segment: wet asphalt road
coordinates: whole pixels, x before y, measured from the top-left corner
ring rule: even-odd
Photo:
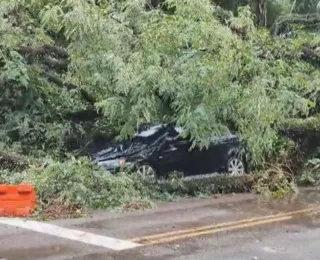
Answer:
[[[320,260],[320,213],[304,214],[295,215],[283,221],[274,221],[269,223],[232,230],[227,228],[220,232],[198,236],[196,232],[191,232],[195,236],[190,238],[183,238],[170,242],[170,241],[117,252],[111,250],[61,238],[4,225],[0,225],[0,259],[15,260],[61,259],[94,260],[133,260],[155,259],[160,260],[171,259],[214,260],[248,260],[252,259],[265,260],[289,259],[294,260]],[[223,196],[213,199],[184,199],[177,202],[158,204],[156,209],[143,212],[134,212],[123,214],[115,213],[97,212],[92,218],[72,220],[62,220],[51,222],[56,225],[116,238],[129,239],[168,232],[178,233],[182,230],[225,222],[232,222],[275,214],[282,212],[291,212],[310,207],[320,206],[320,191],[315,190],[311,191],[302,191],[297,195],[281,200],[267,201],[250,194],[232,195]]]

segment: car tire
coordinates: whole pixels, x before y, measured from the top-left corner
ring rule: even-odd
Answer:
[[[246,164],[244,160],[243,159],[236,156],[233,156],[229,158],[226,165],[226,168],[228,176],[232,176],[234,177],[238,176],[242,176],[246,174]]]
[[[136,164],[135,171],[142,179],[150,181],[154,181],[157,177],[156,172],[153,166],[147,163],[142,163],[137,165]]]

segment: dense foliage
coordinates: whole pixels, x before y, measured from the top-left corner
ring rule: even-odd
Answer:
[[[236,18],[206,1],[166,1],[163,8],[147,8],[144,1],[101,1],[99,5],[89,1],[26,1],[9,1],[1,0],[1,93],[1,139],[6,143],[19,145],[23,152],[58,150],[76,147],[75,141],[80,140],[79,136],[89,136],[87,129],[92,133],[96,128],[109,132],[119,129],[122,137],[127,137],[133,134],[138,124],[151,121],[173,121],[186,128],[186,135],[206,146],[210,136],[222,134],[228,126],[232,128],[248,141],[255,161],[260,163],[265,156],[275,152],[278,141],[277,128],[284,120],[310,116],[310,110],[316,111],[319,73],[316,66],[301,60],[301,50],[305,44],[317,46],[319,39],[317,35],[310,33],[300,33],[294,38],[273,38],[266,29],[256,30],[249,8],[241,7]],[[92,111],[93,105],[103,116]]]
[[[67,153],[83,147],[94,137],[118,134],[123,138],[128,138],[134,133],[138,125],[145,122],[173,122],[185,128],[185,135],[201,146],[208,145],[210,137],[223,134],[227,129],[232,129],[248,141],[248,147],[254,163],[260,165],[271,156],[276,156],[285,149],[287,140],[280,134],[283,128],[315,120],[313,127],[317,126],[319,109],[320,73],[320,37],[315,29],[320,23],[317,13],[304,17],[295,13],[305,13],[303,5],[298,1],[269,1],[265,8],[281,6],[279,15],[292,12],[293,16],[279,18],[270,29],[256,27],[255,12],[250,10],[250,1],[237,1],[248,5],[232,5],[233,14],[206,0],[168,0],[164,1],[120,0],[0,0],[0,138],[2,150],[35,157],[46,155],[56,156],[62,159]]]

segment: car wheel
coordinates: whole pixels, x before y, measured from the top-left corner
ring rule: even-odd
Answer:
[[[141,164],[137,166],[136,169],[137,174],[144,179],[151,181],[156,179],[156,172],[152,166],[148,164]]]
[[[228,160],[227,165],[227,171],[229,176],[243,176],[245,173],[245,165],[244,161],[237,157],[232,157]]]

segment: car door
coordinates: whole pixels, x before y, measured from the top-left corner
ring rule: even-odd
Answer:
[[[188,170],[190,166],[190,156],[189,149],[191,145],[189,141],[179,138],[174,137],[176,136],[169,135],[166,140],[166,144],[164,145],[162,149],[159,153],[158,160],[158,168],[160,168],[160,171],[166,174],[175,171],[182,172],[186,175],[188,175]]]
[[[191,174],[194,175],[207,174],[214,173],[218,171],[223,167],[225,163],[224,156],[225,150],[222,144],[212,144],[207,148],[205,147],[201,149],[198,147],[196,147],[192,150],[191,155],[192,153],[191,160],[192,164],[190,168]]]

